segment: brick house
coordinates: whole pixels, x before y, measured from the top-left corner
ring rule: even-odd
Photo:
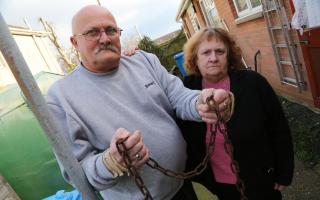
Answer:
[[[295,11],[292,0],[188,0],[181,0],[180,6],[176,18],[177,22],[182,22],[185,33],[188,38],[192,36],[198,29],[208,26],[221,27],[227,29],[235,39],[243,54],[243,60],[245,65],[266,77],[278,94],[296,102],[306,105],[311,108],[320,108],[320,27],[312,28],[305,30],[301,36],[298,31],[287,27],[292,27],[284,24],[285,20],[289,24]],[[287,32],[287,37],[291,38],[292,43],[288,42],[285,35]],[[278,9],[274,1],[280,3]],[[281,27],[281,18],[284,25]]]

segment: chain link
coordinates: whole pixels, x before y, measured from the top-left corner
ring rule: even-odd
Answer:
[[[132,175],[134,178],[136,184],[145,198],[143,199],[148,200],[153,200],[153,199],[149,191],[145,185],[138,171],[132,164],[132,162],[129,156],[128,150],[124,142],[129,138],[127,137],[128,138],[120,139],[116,142],[116,146],[118,151],[121,154],[124,161],[125,165],[128,170],[129,175]]]
[[[209,127],[212,130],[210,136],[209,143],[207,146],[207,151],[205,156],[203,160],[192,170],[188,172],[176,172],[165,168],[158,164],[154,159],[151,158],[145,163],[150,167],[159,171],[165,175],[172,178],[181,179],[188,179],[198,175],[202,173],[206,168],[212,154],[214,150],[215,144],[216,134],[218,130],[221,132],[225,140],[224,147],[225,152],[230,156],[231,160],[230,166],[233,173],[235,173],[237,179],[236,186],[237,190],[239,191],[241,196],[241,200],[249,200],[245,195],[245,188],[244,181],[239,177],[240,170],[238,162],[234,159],[233,154],[233,147],[227,133],[226,123],[221,116],[217,103],[213,100],[213,95],[212,95],[205,100],[210,109],[216,113],[217,117],[217,122],[214,126],[214,129],[211,124]],[[122,155],[125,165],[128,170],[129,174],[133,176],[137,186],[140,190],[144,197],[144,200],[153,200],[152,196],[144,183],[138,171],[132,164],[132,162],[129,156],[129,151],[125,145],[126,138],[120,139],[115,143],[118,151]]]

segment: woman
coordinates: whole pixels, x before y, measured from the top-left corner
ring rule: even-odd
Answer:
[[[244,70],[241,65],[241,54],[234,41],[224,29],[214,28],[206,28],[196,33],[193,37],[189,39],[184,48],[185,66],[190,75],[185,78],[184,85],[192,89],[217,88],[229,90],[234,94],[235,98],[234,114],[227,123],[227,133],[234,150],[233,157],[239,165],[239,179],[230,167],[231,159],[224,147],[225,140],[222,134],[218,131],[216,135],[214,151],[209,161],[207,169],[204,173],[193,180],[201,183],[218,196],[220,200],[236,200],[242,198],[236,186],[237,180],[241,179],[245,185],[244,194],[250,200],[275,200],[282,199],[281,191],[292,182],[294,164],[292,140],[290,130],[277,96],[264,77],[255,72]],[[187,170],[192,169],[203,159],[208,144],[210,131],[205,123],[186,121],[180,122],[181,129],[188,144],[188,155]]]

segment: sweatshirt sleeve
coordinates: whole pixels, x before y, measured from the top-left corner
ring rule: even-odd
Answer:
[[[143,51],[140,51],[143,56],[148,60],[149,70],[156,80],[158,84],[164,91],[172,107],[176,112],[177,117],[185,120],[200,121],[202,120],[199,114],[196,109],[196,99],[199,94],[199,90],[192,90],[185,87],[182,82],[179,78],[167,72],[167,70],[161,64],[158,58],[153,54],[147,53]]]
[[[259,75],[259,83],[261,99],[264,107],[264,111],[266,114],[266,118],[268,126],[268,131],[271,137],[271,141],[274,148],[274,156],[276,160],[275,167],[276,178],[276,182],[283,185],[290,185],[293,177],[294,163],[294,159],[293,146],[290,128],[289,126],[281,105],[277,96],[272,88],[265,78]]]
[[[65,112],[60,106],[53,102],[49,100],[48,105],[51,111],[58,123],[60,127],[59,127],[65,138],[70,145],[73,153],[76,158],[80,163],[85,173],[87,178],[90,183],[96,190],[100,191],[111,187],[116,184],[117,181],[107,169],[104,165],[102,159],[102,153],[97,151],[90,143],[86,136],[84,131],[76,120]],[[64,169],[59,160],[58,161],[59,165],[63,176],[68,182],[72,184],[72,182],[70,178]]]

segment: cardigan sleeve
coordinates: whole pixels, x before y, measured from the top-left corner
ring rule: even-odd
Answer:
[[[258,85],[261,99],[264,111],[266,115],[266,120],[268,131],[274,151],[275,163],[275,168],[276,182],[283,185],[290,185],[293,177],[294,163],[294,157],[292,140],[291,133],[289,126],[281,105],[278,98],[276,94],[270,85],[264,77],[258,75]]]

